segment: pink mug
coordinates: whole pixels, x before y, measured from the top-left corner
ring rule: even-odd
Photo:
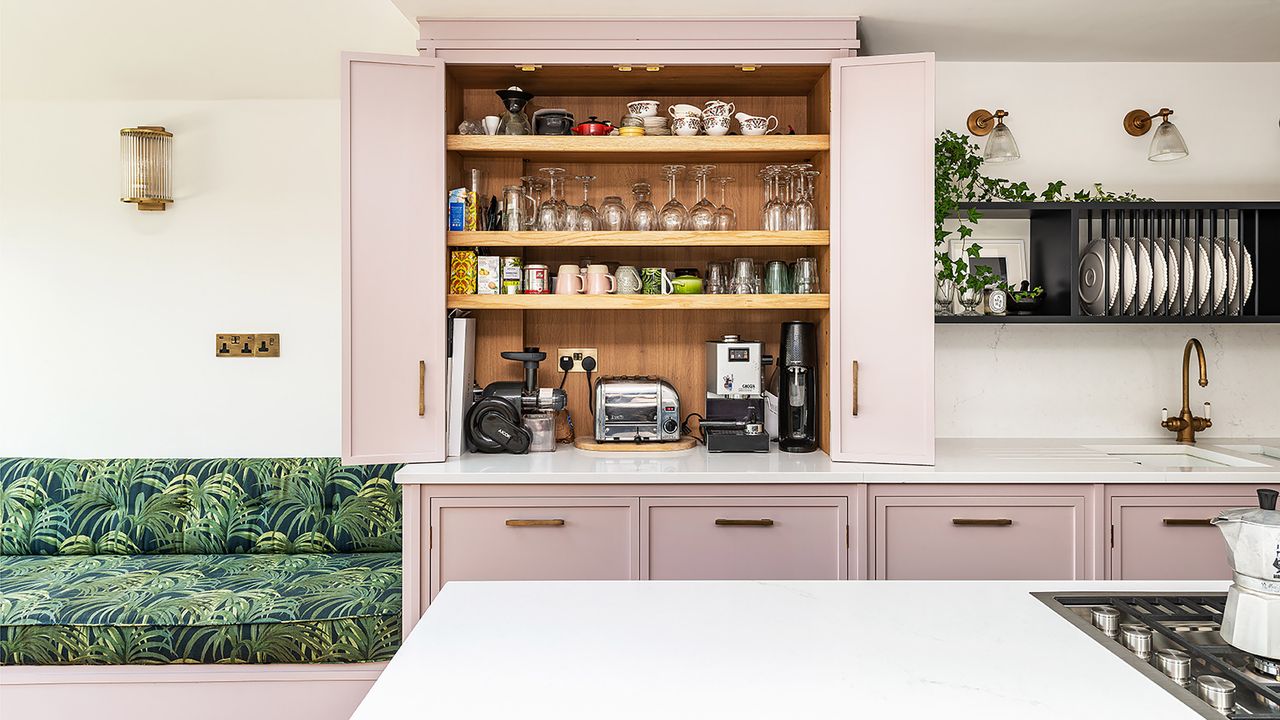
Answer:
[[[578,265],[574,264],[565,264],[558,267],[555,291],[556,294],[578,294],[584,292],[584,280]]]
[[[615,276],[608,273],[608,266],[602,265],[588,265],[585,283],[585,293],[590,294],[608,294],[617,292],[617,281]]]

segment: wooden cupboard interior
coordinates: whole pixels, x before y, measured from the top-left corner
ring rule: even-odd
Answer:
[[[653,73],[638,65],[629,72],[605,65],[546,65],[528,73],[510,65],[448,64],[445,71],[445,129],[454,134],[460,122],[502,112],[495,90],[517,85],[536,96],[525,111],[530,115],[539,108],[566,108],[580,121],[592,115],[617,122],[633,99],[655,99],[663,108],[679,102],[700,106],[711,97],[733,102],[740,112],[777,117],[785,135],[767,136],[600,138],[541,136],[494,137],[449,135],[446,139],[446,177],[449,188],[466,186],[471,168],[483,171],[483,194],[501,197],[502,188],[549,166],[564,168],[567,176],[594,175],[589,201],[598,208],[605,196],[618,195],[631,207],[631,183],[644,178],[654,187],[652,199],[659,208],[668,199],[662,164],[715,163],[715,174],[732,176],[725,200],[737,213],[740,231],[689,233],[618,233],[450,232],[445,250],[476,246],[484,254],[522,256],[525,264],[542,263],[552,269],[590,257],[596,262],[638,266],[694,267],[703,272],[707,263],[747,256],[762,261],[817,257],[823,294],[810,296],[623,296],[619,297],[449,296],[447,306],[477,318],[476,383],[522,378],[521,365],[502,359],[498,353],[535,345],[549,354],[538,379],[543,386],[558,386],[562,377],[554,358],[558,347],[595,347],[600,357],[599,375],[659,374],[672,382],[680,393],[682,414],[705,412],[704,342],[729,334],[764,342],[766,353],[777,357],[781,323],[792,319],[813,322],[818,330],[820,377],[827,378],[830,359],[830,189],[830,64],[766,66],[750,72],[731,65],[665,65]],[[767,164],[810,162],[818,172],[815,195],[817,230],[810,232],[761,232],[763,189],[757,173]],[[578,436],[591,435],[590,397],[583,374],[571,374],[565,386]],[[692,205],[693,184],[686,172],[677,189],[685,206]],[[818,417],[829,418],[829,386],[822,382]],[[566,182],[565,200],[581,203],[581,184]],[[819,446],[830,453],[828,422],[821,422]],[[711,185],[708,196],[720,205],[719,188]]]

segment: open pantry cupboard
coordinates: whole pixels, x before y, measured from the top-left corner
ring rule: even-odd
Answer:
[[[538,379],[543,386],[558,386],[557,347],[597,347],[602,375],[661,375],[676,385],[684,414],[704,411],[703,342],[730,333],[766,342],[766,352],[776,355],[781,322],[800,318],[818,326],[821,368],[820,447],[836,460],[930,464],[933,457],[932,177],[933,74],[931,54],[855,58],[854,21],[836,23],[753,21],[714,23],[649,22],[509,23],[424,20],[420,58],[346,53],[343,59],[344,291],[343,458],[349,462],[429,462],[445,460],[446,313],[462,309],[477,318],[476,379],[479,384],[522,377],[519,364],[499,358],[499,352],[537,345],[549,354]],[[474,167],[484,171],[486,197],[547,165],[594,177],[590,202],[615,194],[631,205],[630,183],[648,178],[658,207],[667,200],[662,164],[714,163],[717,175],[733,176],[726,200],[738,213],[738,230],[714,232],[448,232],[444,198]],[[801,295],[447,295],[448,251],[465,247],[554,267],[583,258],[634,266],[705,267],[707,262],[746,256],[762,261],[817,257],[822,293]],[[517,85],[537,96],[528,108],[563,107],[575,114],[618,120],[630,99],[655,99],[666,105],[719,98],[755,115],[776,115],[785,134],[676,137],[481,136],[456,134],[460,121],[499,113],[495,90]],[[762,188],[756,174],[765,164],[811,162],[817,175],[815,231],[761,231]],[[590,433],[590,397],[582,375],[571,375],[565,387],[578,434]],[[693,184],[685,178],[679,196],[690,206]],[[567,187],[569,202],[581,202],[581,185]]]

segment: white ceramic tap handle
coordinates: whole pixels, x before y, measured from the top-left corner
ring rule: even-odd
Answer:
[[[1168,421],[1169,417],[1169,412],[1167,407],[1162,408],[1161,415],[1161,421],[1164,422]]]
[[[1205,401],[1203,407],[1203,418],[1207,420],[1211,418],[1210,414],[1211,410],[1211,406],[1210,402]]]

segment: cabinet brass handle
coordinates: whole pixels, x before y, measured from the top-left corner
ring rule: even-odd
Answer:
[[[851,408],[852,416],[858,416],[858,393],[859,371],[859,362],[855,360],[852,363],[852,385]]]
[[[999,527],[1010,526],[1014,523],[1011,519],[1003,518],[992,518],[988,519],[976,518],[952,518],[952,524],[958,526],[982,526]]]
[[[1173,527],[1212,527],[1212,520],[1205,518],[1164,518],[1162,522],[1164,526]]]
[[[419,360],[417,363],[417,416],[421,417],[426,415],[426,360]]]
[[[768,518],[758,519],[731,519],[719,518],[715,520],[715,525],[720,526],[757,526],[766,527],[774,525],[774,521]]]
[[[545,527],[554,526],[556,527],[565,525],[565,520],[561,519],[507,519],[504,524],[509,527]]]

